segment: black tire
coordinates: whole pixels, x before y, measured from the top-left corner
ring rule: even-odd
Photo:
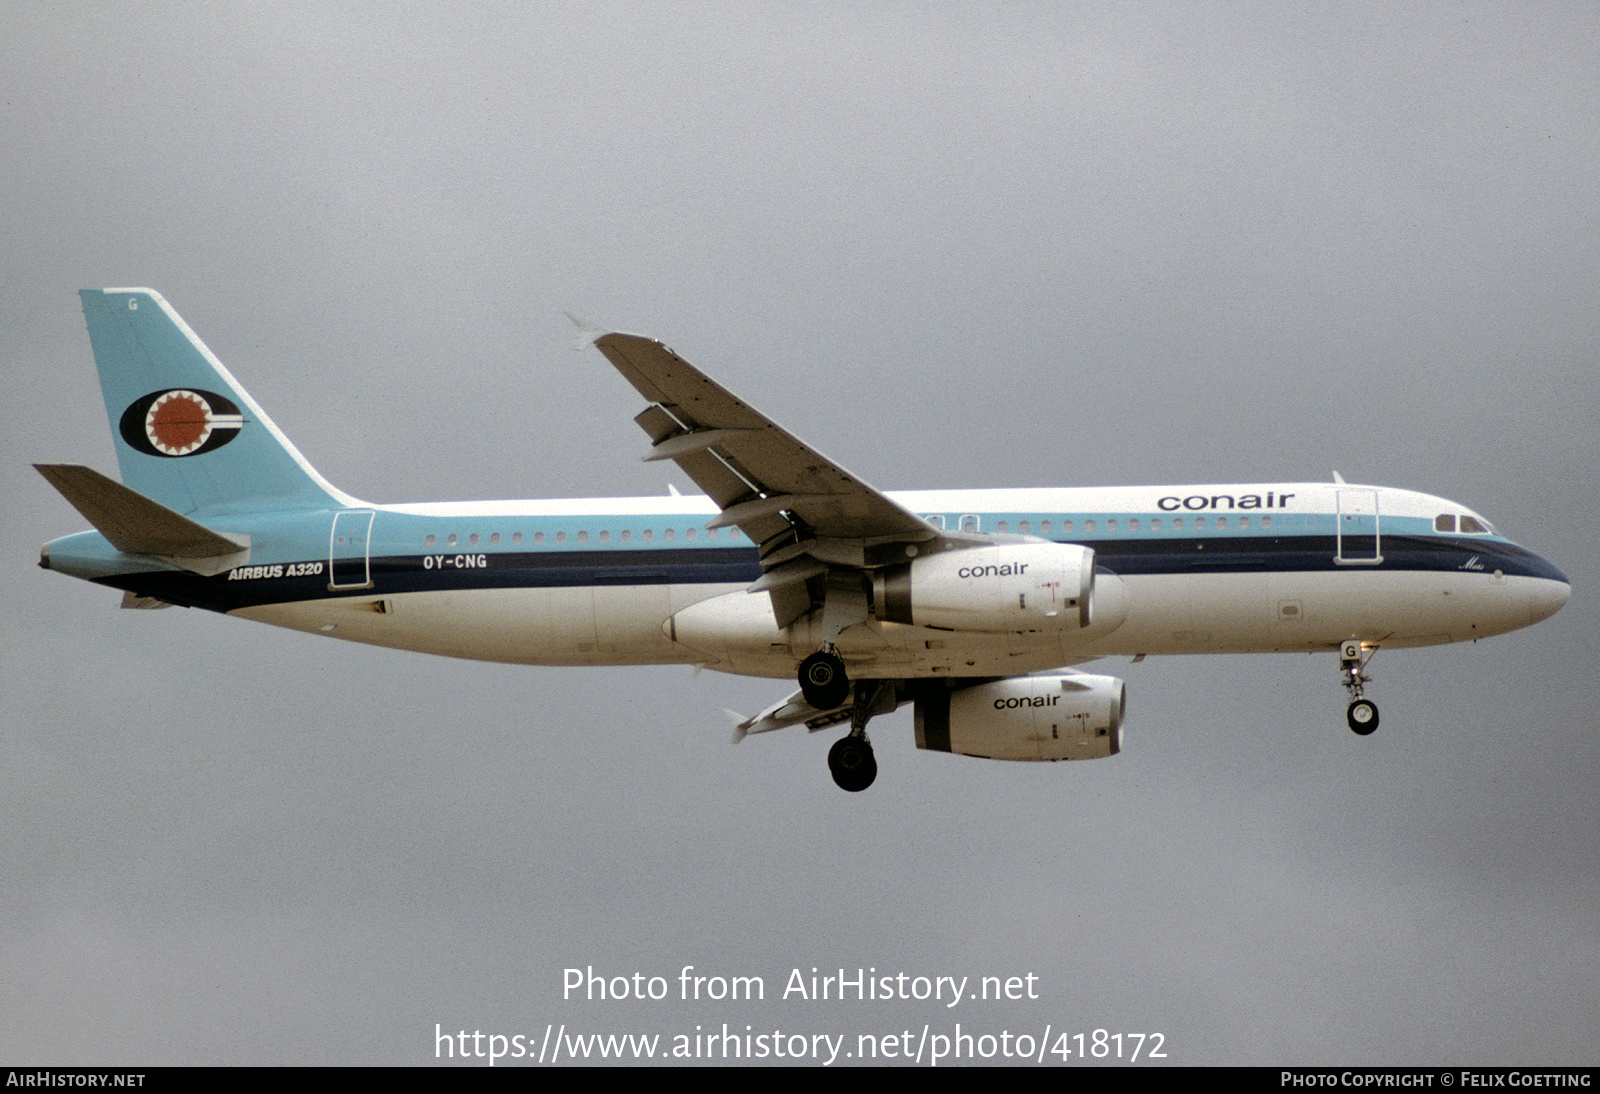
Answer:
[[[842,789],[849,792],[860,792],[872,785],[877,773],[874,751],[868,741],[861,737],[851,735],[840,739],[831,747],[828,759],[829,767],[835,782]]]
[[[820,711],[832,710],[842,705],[849,696],[850,684],[844,664],[836,654],[820,650],[803,660],[799,668],[798,682],[806,701]]]
[[[1376,704],[1366,699],[1357,699],[1350,704],[1347,711],[1347,721],[1351,730],[1362,737],[1371,734],[1379,727],[1379,713]]]

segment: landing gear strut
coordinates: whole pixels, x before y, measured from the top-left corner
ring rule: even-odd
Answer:
[[[897,686],[894,681],[865,680],[852,683],[834,644],[841,634],[870,618],[868,591],[863,570],[833,569],[828,571],[820,621],[820,649],[802,660],[798,673],[799,686],[807,704],[827,715],[824,724],[839,721],[834,713],[849,701],[851,732],[832,746],[829,755],[829,768],[837,785],[848,792],[860,792],[872,784],[878,771],[872,747],[865,734],[866,723],[872,716],[893,711],[897,705]]]
[[[844,663],[836,651],[835,642],[846,630],[867,620],[870,614],[863,572],[834,570],[827,573],[826,592],[821,611],[819,650],[804,659],[799,667],[798,682],[806,701],[819,711],[833,711],[850,699],[851,685]]]
[[[1363,685],[1371,680],[1364,672],[1365,663],[1370,659],[1371,652],[1364,655],[1360,641],[1348,640],[1341,644],[1340,655],[1340,666],[1343,685],[1353,698],[1347,709],[1347,723],[1352,731],[1363,736],[1372,734],[1379,726],[1379,713],[1376,704],[1363,697]]]
[[[849,792],[859,792],[870,786],[876,777],[877,769],[874,752],[865,732],[867,723],[875,714],[892,712],[898,704],[896,682],[887,680],[868,680],[855,683],[851,714],[851,732],[831,746],[829,757],[829,767],[837,786]]]

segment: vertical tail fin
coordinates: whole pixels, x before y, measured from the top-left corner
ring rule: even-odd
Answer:
[[[144,288],[80,290],[123,482],[131,489],[181,513],[220,507],[326,508],[361,504],[324,480],[158,292]]]

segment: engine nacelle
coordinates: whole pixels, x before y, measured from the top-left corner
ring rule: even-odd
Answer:
[[[919,748],[985,758],[1030,761],[1050,761],[1101,758],[1120,752],[1126,688],[1121,679],[1095,675],[1052,675],[1009,678],[954,691],[936,686],[916,699],[914,709],[916,743]]]
[[[1085,628],[1091,623],[1094,577],[1094,550],[1071,544],[1018,543],[943,552],[884,569],[874,575],[874,592],[879,620],[954,630],[997,633]]]

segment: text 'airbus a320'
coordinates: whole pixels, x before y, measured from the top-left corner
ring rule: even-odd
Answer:
[[[798,678],[799,690],[739,726],[740,736],[804,723],[813,730],[849,723],[828,757],[837,784],[862,791],[877,774],[867,721],[911,703],[918,747],[979,757],[1032,761],[1100,758],[1120,751],[1124,706],[1123,681],[1063,668],[1107,656],[1325,651],[1338,656],[1352,730],[1372,733],[1379,711],[1362,693],[1375,649],[1468,641],[1530,625],[1558,611],[1571,592],[1565,575],[1460,504],[1410,491],[1342,482],[881,493],[744,404],[658,342],[631,334],[599,333],[591,341],[647,402],[636,420],[651,442],[646,460],[673,460],[705,496],[377,505],[349,497],[322,478],[159,294],[139,288],[81,292],[123,481],[79,465],[37,466],[95,529],[47,543],[41,566],[123,590],[123,607],[194,606],[333,637],[464,658],[544,665],[694,664],[757,677]]]

